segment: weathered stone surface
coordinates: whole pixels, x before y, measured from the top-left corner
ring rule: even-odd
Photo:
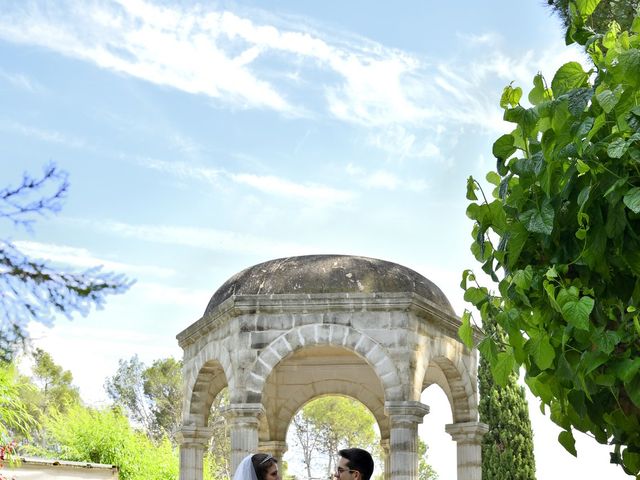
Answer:
[[[274,450],[272,454],[281,457],[286,449],[285,441],[287,429],[295,413],[310,400],[326,394],[342,394],[358,399],[372,412],[378,424],[385,453],[385,479],[415,480],[417,476],[417,427],[428,409],[418,402],[422,390],[431,383],[438,383],[450,400],[455,426],[447,428],[459,443],[459,479],[480,480],[480,471],[477,462],[478,440],[467,432],[481,432],[482,426],[477,423],[476,353],[465,348],[456,337],[459,322],[441,291],[430,281],[406,267],[375,259],[334,255],[316,255],[275,260],[251,267],[230,278],[212,297],[204,316],[178,335],[184,354],[185,403],[183,413],[185,436],[195,428],[203,432],[211,403],[224,386],[228,386],[230,400],[234,405],[229,414],[232,443],[232,469],[248,452]],[[202,478],[201,447],[185,441],[181,447],[184,468],[180,478]]]
[[[449,301],[435,284],[416,272],[406,267],[387,261],[365,257],[338,255],[309,255],[305,256],[282,258],[262,263],[243,270],[229,279],[215,292],[205,311],[205,316],[232,295],[262,295],[267,296],[275,294],[343,293],[414,292],[438,304],[444,311],[453,314]]]

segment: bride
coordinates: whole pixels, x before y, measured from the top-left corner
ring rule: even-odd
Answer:
[[[272,456],[268,454],[260,453],[246,456],[239,464],[233,477],[233,480],[281,480],[278,470],[277,460]]]

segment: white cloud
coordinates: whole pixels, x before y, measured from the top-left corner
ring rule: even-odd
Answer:
[[[73,148],[87,148],[87,145],[85,141],[79,138],[70,136],[54,130],[44,129],[32,126],[25,125],[14,121],[4,121],[0,120],[0,130],[18,134],[30,138],[34,138],[41,141],[62,145]]]
[[[205,228],[172,226],[168,225],[153,225],[149,224],[135,225],[113,221],[95,221],[76,219],[70,219],[69,221],[111,234],[127,238],[133,238],[144,241],[192,247],[219,252],[230,252],[274,257],[307,254],[313,253],[321,250],[311,245],[307,246],[290,242],[282,242],[263,237],[235,232]]]
[[[406,158],[432,158],[440,156],[440,149],[435,142],[440,134],[435,132],[421,130],[412,132],[402,125],[396,124],[380,130],[367,137],[370,144],[388,153],[392,160],[400,161]]]
[[[219,183],[221,176],[225,175],[224,170],[205,167],[195,166],[187,162],[175,161],[171,162],[167,161],[150,158],[138,158],[137,162],[144,167],[160,171],[171,175],[182,180],[189,180],[194,179],[207,182],[216,185]]]
[[[48,244],[30,241],[17,241],[13,243],[19,250],[30,257],[65,265],[75,268],[86,269],[101,265],[106,270],[131,274],[142,274],[162,278],[166,278],[172,276],[175,272],[168,268],[146,265],[137,265],[108,260],[94,256],[89,250],[82,248],[72,247],[64,245]]]
[[[427,182],[422,179],[413,178],[403,179],[394,173],[381,169],[373,171],[368,171],[351,163],[346,166],[345,170],[347,174],[355,179],[357,183],[366,188],[375,189],[382,189],[394,191],[400,189],[406,189],[415,192],[421,192],[428,188]]]
[[[230,178],[237,183],[247,185],[265,193],[278,196],[312,203],[318,205],[324,205],[339,204],[348,202],[355,198],[355,194],[349,191],[336,189],[331,187],[310,183],[297,183],[278,177],[270,175],[264,175],[246,174],[229,174]]]
[[[44,90],[41,84],[40,84],[28,76],[24,74],[20,73],[12,73],[6,72],[0,69],[0,79],[1,79],[20,89],[29,91],[30,92],[38,92]]]
[[[456,32],[456,36],[471,45],[476,46],[493,46],[497,44],[502,38],[500,35],[494,32],[486,32],[481,34]]]
[[[269,195],[296,200],[300,202],[325,207],[348,203],[356,197],[355,193],[347,190],[343,190],[310,182],[298,183],[273,175],[259,175],[251,173],[233,173],[218,169],[194,166],[184,162],[170,162],[146,158],[138,160],[143,166],[168,173],[182,179],[194,179],[211,183],[219,186],[221,179],[226,179],[236,184],[249,187]]]
[[[246,8],[241,14],[207,5],[183,6],[160,6],[144,0],[98,0],[94,2],[62,0],[52,9],[40,0],[26,0],[16,6],[0,7],[0,37],[10,41],[39,45],[69,56],[85,60],[104,68],[191,93],[205,95],[233,108],[265,108],[290,116],[325,114],[365,129],[369,143],[396,158],[437,158],[442,150],[439,141],[456,134],[448,131],[435,138],[429,138],[435,128],[468,125],[495,134],[508,130],[498,104],[500,88],[514,79],[525,90],[538,70],[546,71],[550,77],[558,66],[575,57],[577,50],[564,48],[558,38],[558,48],[546,45],[542,53],[531,51],[515,56],[506,54],[499,35],[493,32],[463,34],[470,47],[491,44],[494,48],[474,50],[474,61],[462,64],[452,60],[429,59],[343,32],[313,30],[301,20],[294,21]],[[273,178],[254,179],[241,172],[236,180],[267,192],[276,183]],[[183,153],[194,154],[199,147],[187,138],[175,136],[172,141]],[[271,61],[275,58],[280,62],[276,82]],[[53,141],[58,137],[43,132],[41,136]],[[318,112],[321,103],[326,111]],[[318,83],[318,71],[323,81]],[[317,189],[314,195],[323,196]]]

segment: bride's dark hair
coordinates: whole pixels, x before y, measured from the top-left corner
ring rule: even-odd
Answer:
[[[256,474],[258,480],[265,480],[267,471],[273,464],[277,463],[277,460],[270,454],[259,453],[252,456],[251,461]]]

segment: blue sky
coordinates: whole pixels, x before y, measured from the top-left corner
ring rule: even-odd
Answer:
[[[99,264],[138,280],[127,294],[110,299],[105,309],[71,321],[59,318],[52,328],[30,325],[36,343],[52,353],[57,361],[72,372],[86,400],[104,402],[103,381],[117,369],[117,360],[137,354],[145,361],[181,353],[174,336],[201,316],[211,295],[229,276],[255,263],[283,256],[316,253],[355,254],[385,259],[409,266],[439,284],[459,314],[465,309],[458,283],[462,269],[475,266],[469,253],[471,222],[466,218],[465,181],[470,174],[480,178],[493,166],[491,143],[510,127],[502,122],[498,101],[503,87],[513,81],[527,92],[536,71],[551,77],[560,64],[580,58],[577,51],[564,46],[561,27],[540,0],[467,2],[404,1],[242,2],[166,2],[139,0],[43,1],[19,0],[0,3],[0,160],[3,181],[17,183],[23,170],[37,173],[50,160],[70,174],[71,188],[62,213],[39,221],[33,234],[14,229],[7,233],[26,252],[77,267]],[[539,480],[561,476],[628,478],[609,464],[606,449],[592,449],[586,439],[579,439],[580,460],[575,460],[555,443],[556,430],[534,413]],[[444,434],[431,440],[431,458],[443,479],[452,478],[454,444]],[[439,432],[449,413],[438,393],[427,393],[432,409],[424,427]]]

